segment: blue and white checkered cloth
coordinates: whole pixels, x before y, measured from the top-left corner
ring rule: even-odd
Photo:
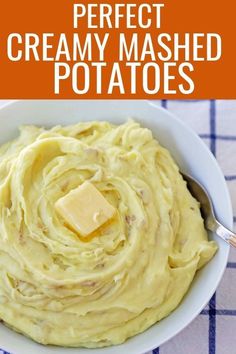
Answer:
[[[231,249],[228,265],[225,273],[220,285],[207,306],[195,320],[184,330],[178,335],[168,342],[159,348],[158,348],[147,354],[236,354],[236,344],[235,340],[236,332],[236,250]],[[233,205],[234,213],[234,225],[236,228],[236,100],[222,100],[216,101],[212,100],[198,101],[185,100],[177,101],[168,101],[154,101],[155,104],[161,105],[175,114],[194,129],[201,137],[216,157],[227,181]],[[1,350],[0,350],[0,354],[9,354]]]
[[[178,335],[159,348],[154,350],[152,354],[236,354],[236,344],[235,340],[236,330],[236,249],[231,249],[230,256],[226,271],[220,285],[207,306],[195,320],[184,330]],[[211,150],[217,159],[225,176],[231,196],[234,214],[234,226],[236,229],[236,100],[202,101],[175,101],[162,101],[161,105],[175,114],[194,129],[200,136]]]

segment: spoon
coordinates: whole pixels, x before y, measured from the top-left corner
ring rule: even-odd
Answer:
[[[187,186],[192,195],[200,202],[200,206],[206,229],[207,229],[215,233],[220,237],[226,242],[235,247],[236,247],[236,234],[225,227],[217,220],[215,215],[213,206],[212,201],[208,193],[204,187],[197,180],[190,176],[186,174],[182,173],[183,179],[187,182]]]

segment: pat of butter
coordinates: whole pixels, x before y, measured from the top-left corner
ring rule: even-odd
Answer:
[[[65,220],[67,224],[81,235],[85,237],[93,232],[110,219],[114,216],[116,210],[104,197],[100,192],[94,185],[87,181],[86,181],[76,189],[73,190],[63,197],[56,202],[55,207],[57,211]]]

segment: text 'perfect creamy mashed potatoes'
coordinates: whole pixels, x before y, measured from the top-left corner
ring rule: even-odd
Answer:
[[[208,262],[217,250],[216,243],[208,241],[197,201],[190,195],[175,163],[167,150],[160,146],[149,131],[131,120],[117,127],[107,122],[88,122],[66,127],[55,127],[50,130],[29,126],[23,127],[18,138],[0,148],[0,318],[9,326],[41,343],[68,346],[101,347],[119,343],[144,330],[167,315],[176,308],[187,291],[197,270]],[[93,184],[117,211],[114,218],[85,240],[68,227],[62,217],[56,212],[54,203],[87,180]]]

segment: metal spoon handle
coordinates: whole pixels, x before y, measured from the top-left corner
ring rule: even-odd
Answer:
[[[236,248],[236,234],[225,227],[219,222],[216,220],[214,220],[214,223],[211,222],[206,225],[210,230],[214,232],[228,243]]]

